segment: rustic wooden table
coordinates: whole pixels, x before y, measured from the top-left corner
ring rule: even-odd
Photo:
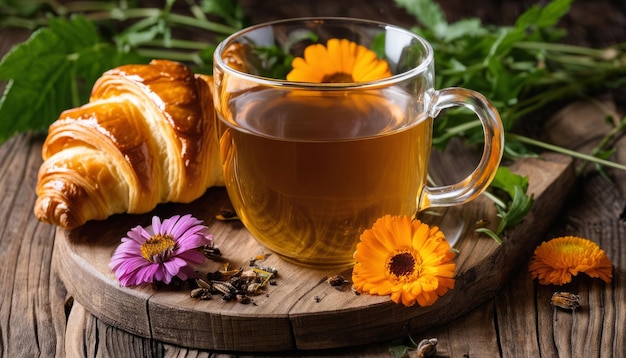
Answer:
[[[580,293],[582,308],[575,313],[549,308],[549,298],[555,288],[540,286],[529,278],[526,264],[520,266],[501,291],[479,307],[449,323],[419,333],[414,339],[437,337],[439,357],[625,357],[626,353],[626,225],[624,218],[626,203],[626,173],[609,170],[610,182],[593,170],[577,178],[576,184],[557,219],[549,225],[546,238],[568,234],[586,237],[598,243],[607,253],[614,265],[614,276],[611,285],[595,280],[580,280],[567,288]],[[38,169],[41,163],[42,135],[17,135],[0,147],[0,192],[4,193],[0,207],[0,357],[21,357],[169,356],[188,357],[253,356],[249,354],[203,351],[176,346],[135,336],[105,324],[71,299],[52,262],[56,227],[38,222],[32,214]],[[255,22],[288,17],[323,15],[360,17],[386,21],[404,26],[411,26],[414,20],[390,1],[328,1],[304,2],[243,0],[247,12]],[[569,42],[600,46],[626,40],[625,6],[613,1],[580,1],[563,22],[572,32]],[[535,130],[554,143],[583,151],[588,150],[610,129],[604,121],[604,112],[586,102],[578,102],[566,106],[541,129]],[[479,16],[488,21],[501,24],[513,21],[532,1],[505,2],[487,1],[470,2],[449,1],[442,5],[451,20],[466,16]],[[282,355],[337,356],[389,356],[387,343],[332,350],[278,353]],[[27,38],[28,32],[10,29],[0,29],[0,54],[6,53],[12,45]],[[620,118],[625,114],[624,93],[610,93],[597,98]],[[626,164],[626,140],[617,140],[614,160]],[[574,123],[566,119],[571,112],[584,113],[587,120]]]

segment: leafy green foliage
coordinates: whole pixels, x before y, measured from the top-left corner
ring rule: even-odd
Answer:
[[[12,16],[25,17],[29,17],[38,12],[44,5],[43,3],[33,2],[34,1],[14,0],[3,0],[0,4],[0,22],[4,22],[8,18]]]
[[[524,219],[524,218],[530,210],[533,204],[533,195],[527,195],[528,184],[529,178],[512,173],[508,167],[500,167],[497,171],[496,175],[490,186],[498,199],[494,200],[498,212],[498,216],[501,220],[498,227],[495,232],[485,228],[478,229],[477,231],[485,233],[500,243],[499,235],[506,229],[514,226]]]
[[[589,93],[595,89],[616,87],[626,83],[626,63],[619,60],[626,55],[624,45],[605,49],[595,49],[557,43],[566,33],[556,27],[563,16],[569,12],[573,0],[553,0],[544,6],[533,6],[520,15],[513,26],[496,26],[484,25],[477,19],[465,19],[452,23],[448,23],[439,5],[432,0],[395,0],[397,4],[415,17],[418,23],[412,30],[427,39],[433,47],[435,56],[436,88],[457,86],[475,90],[485,95],[496,107],[500,113],[505,127],[506,141],[504,151],[506,157],[513,159],[533,155],[526,145],[532,141],[510,133],[520,121],[553,103]],[[506,228],[513,226],[523,219],[532,206],[533,198],[526,193],[528,183],[501,167],[491,187],[502,199],[488,194],[496,204],[501,221],[496,233],[484,228],[479,230],[500,241],[499,236]],[[480,122],[468,110],[450,110],[440,115],[435,122],[433,144],[442,150],[451,138],[460,136],[470,143],[481,143],[484,139]],[[612,152],[603,146],[592,159],[597,163],[608,164],[605,160]],[[566,151],[550,145],[551,150]]]
[[[276,46],[265,46],[261,47],[254,47],[253,50],[256,56],[261,63],[257,66],[259,70],[259,75],[270,78],[285,78],[287,74],[291,69],[291,64],[293,57],[278,47]]]
[[[238,2],[227,0],[202,0],[199,5],[188,3],[192,17],[171,12],[175,0],[166,0],[163,9],[138,7],[134,1],[68,2],[57,3],[43,0],[21,1],[9,0],[1,5],[0,26],[20,26],[35,30],[27,41],[14,47],[0,62],[0,81],[6,81],[5,91],[0,101],[0,144],[17,133],[29,131],[44,131],[65,109],[76,107],[87,102],[90,91],[94,83],[105,71],[124,64],[135,63],[146,63],[153,58],[168,59],[193,64],[197,73],[210,73],[212,68],[212,57],[216,42],[244,26],[246,19]],[[199,29],[214,41],[205,42],[174,38],[174,28]],[[74,14],[70,19],[65,14]]]
[[[48,28],[39,29],[26,41],[10,51],[0,63],[0,80],[8,80],[7,88],[0,102],[0,142],[8,139],[11,135],[29,130],[44,130],[59,114],[62,109],[75,107],[87,101],[90,89],[95,81],[102,73],[104,68],[111,68],[126,62],[146,61],[131,53],[121,53],[113,46],[103,41],[98,34],[94,24],[78,16],[70,20],[60,19],[52,19]]]
[[[408,335],[406,343],[404,340],[400,340],[392,342],[389,348],[389,352],[393,358],[401,358],[406,357],[410,354],[408,353],[416,350],[418,345],[410,335]]]
[[[498,108],[507,131],[512,130],[518,121],[557,101],[589,92],[598,87],[605,88],[626,83],[626,64],[620,63],[617,48],[607,51],[574,46],[564,46],[556,42],[566,34],[555,26],[569,10],[573,0],[554,0],[543,6],[534,6],[521,14],[513,26],[496,26],[482,25],[479,19],[466,19],[448,24],[440,7],[433,0],[396,0],[397,4],[403,7],[414,16],[420,25],[411,29],[426,38],[432,45],[435,51],[436,81],[437,88],[456,86],[472,89],[484,94]],[[466,112],[450,111],[436,121],[435,142],[439,148],[445,147],[452,133],[464,135],[468,142],[479,142],[483,140],[481,127],[473,115]],[[510,140],[506,145],[505,154],[512,158],[529,152]]]
[[[229,25],[236,28],[242,28],[246,26],[245,15],[238,1],[228,0],[202,0],[200,3],[200,7],[203,12],[210,15],[215,15],[220,17]]]

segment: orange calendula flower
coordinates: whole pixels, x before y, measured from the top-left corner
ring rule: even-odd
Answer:
[[[454,277],[456,264],[450,261],[455,257],[443,233],[437,227],[433,227],[407,216],[394,216],[386,215],[376,221],[372,228],[363,233],[354,255],[356,262],[353,271],[352,278],[354,289],[360,292],[376,295],[390,295],[394,302],[410,306],[417,302],[420,306],[431,306],[438,298],[454,287]]]
[[[533,279],[538,278],[540,284],[547,285],[551,284],[558,285],[562,285],[571,282],[572,276],[576,276],[580,271],[591,277],[599,278],[608,283],[612,278],[612,263],[603,250],[595,243],[587,239],[571,236],[566,236],[552,239],[543,243],[536,248],[529,265],[529,270]]]
[[[326,46],[319,44],[314,44],[307,47],[304,52],[304,57],[298,57],[293,60],[291,72],[285,77],[290,81],[321,83],[351,83],[372,81],[392,76],[387,62],[378,58],[374,52],[363,46],[345,39],[329,39]]]

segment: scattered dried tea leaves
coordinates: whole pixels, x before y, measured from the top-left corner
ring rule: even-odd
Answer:
[[[212,299],[213,295],[220,295],[222,300],[227,301],[234,301],[244,304],[255,303],[251,297],[266,293],[268,285],[276,285],[276,278],[279,272],[276,268],[269,266],[262,266],[257,264],[254,258],[250,260],[250,267],[244,270],[244,268],[232,269],[229,262],[225,262],[220,270],[208,273],[206,280],[202,279],[196,279],[191,291],[191,297],[203,300],[208,300]],[[255,258],[262,259],[268,258],[269,254],[256,255]]]

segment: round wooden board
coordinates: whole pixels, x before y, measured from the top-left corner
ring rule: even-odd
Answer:
[[[495,295],[543,237],[544,232],[557,213],[567,192],[571,189],[574,177],[571,162],[567,157],[550,155],[540,159],[527,159],[516,162],[510,169],[531,179],[529,191],[534,194],[535,204],[526,219],[505,234],[503,245],[475,233],[476,221],[487,219],[492,227],[497,223],[493,204],[483,197],[464,206],[423,213],[420,218],[424,221],[439,226],[460,253],[456,260],[457,272],[455,287],[430,307],[406,307],[391,302],[388,297],[356,295],[347,283],[341,291],[325,282],[330,275],[341,274],[350,279],[351,271],[316,270],[291,264],[272,254],[261,264],[276,267],[278,271],[277,285],[269,286],[265,294],[255,296],[253,305],[221,300],[218,296],[205,301],[192,298],[188,289],[155,289],[151,285],[129,288],[121,287],[108,266],[112,253],[128,230],[137,225],[149,225],[152,215],[165,216],[190,213],[204,221],[215,237],[215,245],[221,250],[223,260],[228,261],[233,268],[248,267],[250,258],[269,252],[254,240],[240,222],[215,220],[215,216],[221,209],[230,206],[224,188],[210,188],[204,196],[189,204],[168,204],[157,207],[153,212],[141,215],[115,215],[104,221],[92,222],[72,231],[58,229],[53,258],[69,294],[95,316],[111,325],[140,336],[191,348],[249,352],[324,349],[391,341],[454,319]],[[224,262],[209,261],[200,269],[208,272],[220,269]]]

